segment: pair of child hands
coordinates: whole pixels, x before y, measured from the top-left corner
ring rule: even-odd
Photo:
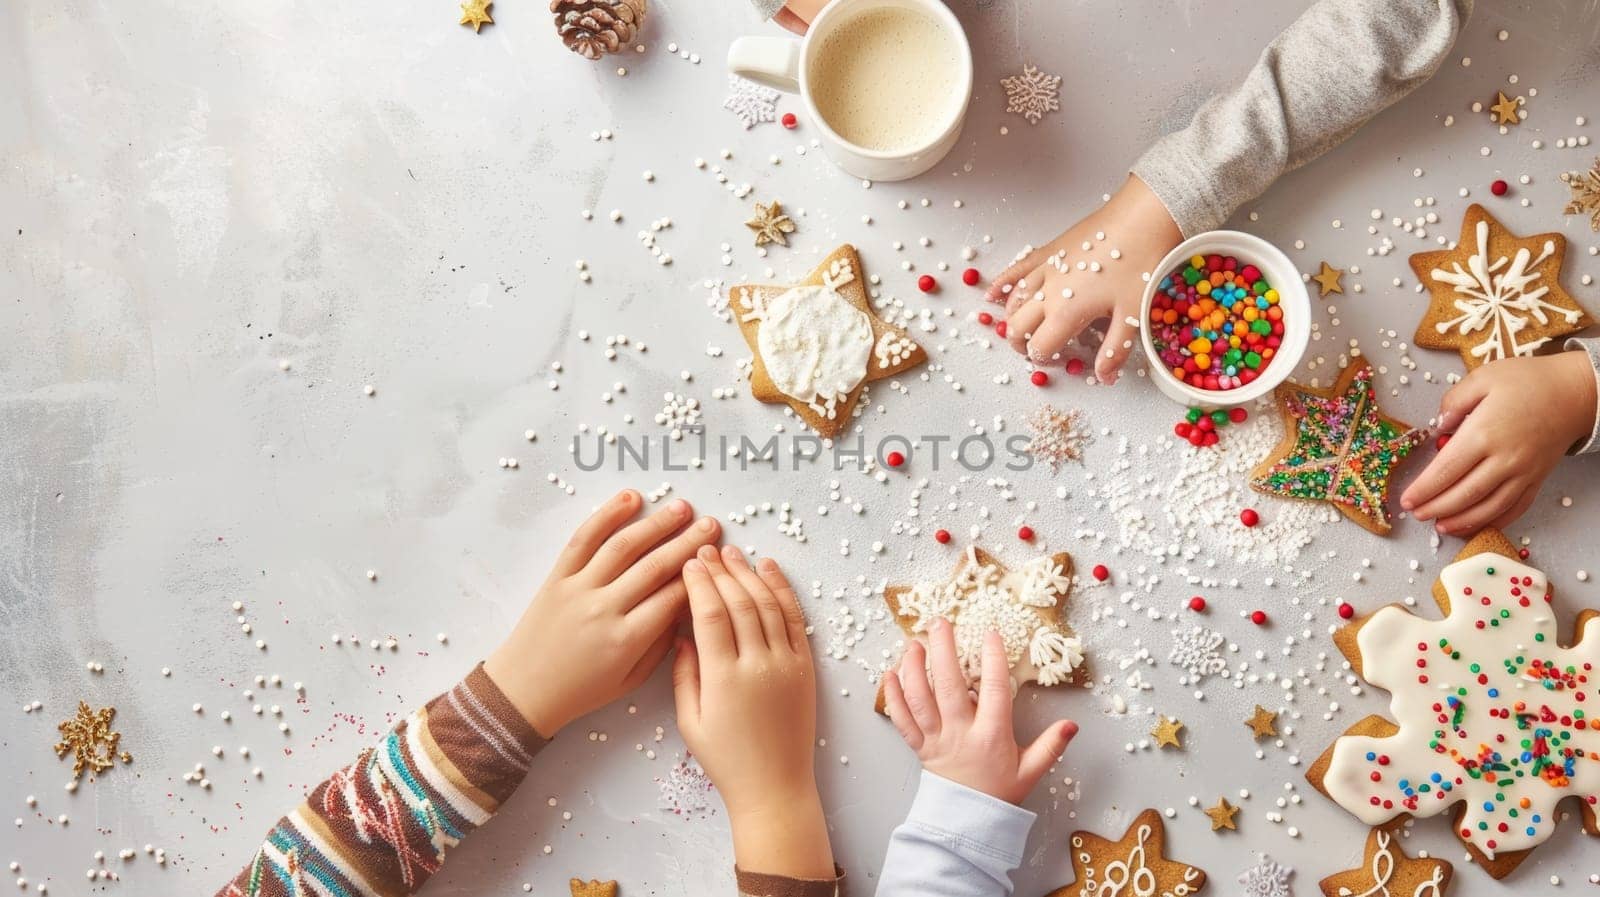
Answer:
[[[764,558],[753,568],[734,546],[716,547],[721,528],[713,517],[695,518],[688,502],[677,499],[641,520],[634,519],[644,504],[638,492],[624,489],[578,527],[509,637],[485,662],[485,671],[536,731],[548,739],[579,716],[601,708],[642,684],[677,645],[672,670],[680,733],[720,793],[728,810],[738,866],[801,879],[830,879],[836,873],[815,775],[816,678],[806,624],[797,596],[775,562]],[[1052,726],[1023,752],[1011,734],[1011,696],[1006,656],[996,633],[984,647],[982,695],[971,697],[956,658],[952,627],[938,620],[930,632],[932,676],[921,644],[911,645],[898,672],[888,674],[885,685],[894,724],[930,771],[1001,799],[1019,803],[1065,748],[1077,728],[1065,720]],[[693,641],[677,633],[686,611],[692,623]]]

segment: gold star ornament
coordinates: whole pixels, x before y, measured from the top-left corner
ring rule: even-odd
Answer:
[[[1180,720],[1160,716],[1158,724],[1151,734],[1158,748],[1171,747],[1183,749],[1180,734],[1185,725]]]
[[[465,25],[471,25],[476,33],[480,31],[483,24],[494,24],[489,10],[495,0],[466,0],[460,4],[462,15],[458,24]]]
[[[586,882],[578,878],[572,878],[569,882],[571,897],[617,897],[619,888],[616,881],[608,881],[590,880]]]
[[[822,438],[835,438],[849,426],[869,382],[893,377],[926,362],[926,352],[903,330],[878,317],[870,301],[860,257],[848,243],[834,250],[803,280],[793,285],[737,285],[730,292],[730,310],[754,356],[750,377],[752,394],[763,403],[786,404]]]
[[[1160,812],[1153,808],[1141,811],[1119,841],[1112,841],[1086,831],[1075,832],[1070,836],[1071,860],[1075,877],[1073,882],[1050,892],[1045,897],[1111,897],[1115,895],[1163,895],[1167,897],[1197,894],[1205,887],[1207,874],[1197,867],[1167,858],[1164,852],[1165,834]]]
[[[57,725],[62,738],[53,748],[59,757],[64,757],[70,752],[73,756],[73,774],[75,782],[87,770],[91,777],[110,768],[117,759],[126,764],[132,761],[132,756],[125,751],[119,751],[120,733],[110,728],[116,713],[115,708],[109,707],[94,711],[84,702],[80,702],[75,717]]]
[[[1238,807],[1232,805],[1224,798],[1219,798],[1218,804],[1204,811],[1210,819],[1212,831],[1227,830],[1237,831],[1236,816],[1239,811]]]
[[[1255,708],[1254,715],[1243,722],[1252,730],[1254,739],[1258,741],[1263,738],[1277,737],[1276,722],[1278,714],[1265,708],[1258,704]]]
[[[1497,91],[1496,101],[1490,107],[1491,120],[1495,123],[1501,125],[1517,125],[1521,123],[1520,107],[1521,103],[1519,99],[1507,97],[1503,91]]]
[[[759,247],[773,243],[787,247],[787,235],[795,232],[796,226],[790,217],[784,213],[778,200],[766,205],[755,203],[756,215],[745,223],[755,233],[755,245]]]
[[[1324,261],[1320,263],[1320,270],[1318,274],[1313,276],[1312,280],[1318,284],[1319,290],[1319,299],[1332,294],[1343,294],[1342,280],[1345,270],[1334,268]]]

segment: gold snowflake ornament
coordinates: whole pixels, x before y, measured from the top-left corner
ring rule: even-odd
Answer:
[[[59,724],[62,740],[53,747],[59,758],[72,752],[74,780],[80,778],[86,768],[92,776],[110,768],[116,759],[126,764],[133,759],[127,752],[118,750],[121,733],[110,729],[116,710],[110,706],[93,712],[86,702],[80,702],[76,716]]]
[[[1587,173],[1570,173],[1562,176],[1572,192],[1572,199],[1563,210],[1565,215],[1590,215],[1591,230],[1600,232],[1600,158],[1597,158],[1592,168]]]
[[[774,201],[768,204],[755,203],[756,215],[745,224],[755,233],[755,245],[759,247],[772,243],[788,247],[787,235],[795,232],[796,226],[790,217],[784,214],[780,202]]]

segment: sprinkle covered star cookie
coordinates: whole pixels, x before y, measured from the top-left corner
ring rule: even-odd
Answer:
[[[1286,425],[1284,439],[1252,473],[1251,486],[1258,491],[1275,496],[1328,502],[1357,523],[1381,536],[1392,529],[1386,503],[1393,469],[1426,437],[1426,432],[1383,415],[1377,403],[1370,364],[1358,359],[1343,371],[1332,389],[1322,390],[1285,383],[1276,392]]]
[[[1443,860],[1414,858],[1404,853],[1396,843],[1397,836],[1381,828],[1373,828],[1368,834],[1362,866],[1325,877],[1318,885],[1326,897],[1442,897],[1450,883],[1453,872],[1451,864]]]
[[[1579,615],[1571,648],[1559,644],[1550,584],[1544,573],[1517,560],[1515,547],[1498,531],[1485,530],[1467,544],[1455,562],[1442,569],[1433,593],[1444,620],[1424,619],[1394,604],[1339,630],[1333,638],[1360,677],[1390,694],[1390,719],[1368,716],[1338,738],[1308,771],[1308,781],[1365,824],[1390,829],[1406,816],[1430,817],[1452,810],[1454,831],[1473,858],[1497,879],[1506,876],[1555,830],[1560,803],[1575,798],[1581,806],[1585,830],[1598,835],[1594,805],[1600,798],[1600,727],[1590,723],[1592,671],[1600,661],[1600,632],[1589,625],[1600,613],[1589,609]]]
[[[1089,832],[1073,832],[1070,841],[1075,882],[1050,892],[1044,897],[1117,897],[1141,895],[1159,895],[1163,897],[1186,897],[1199,893],[1206,884],[1207,874],[1197,867],[1169,859],[1164,854],[1164,829],[1159,810],[1147,809],[1139,814],[1119,841],[1111,841]]]
[[[1414,335],[1415,344],[1428,348],[1459,351],[1468,370],[1502,358],[1532,355],[1543,346],[1585,328],[1593,321],[1558,282],[1568,243],[1559,232],[1518,238],[1491,216],[1481,205],[1473,204],[1466,212],[1458,245],[1452,250],[1414,254],[1408,259],[1415,274],[1431,294],[1430,304]]]
[[[1014,688],[1030,681],[1049,686],[1068,683],[1082,685],[1089,681],[1081,642],[1061,617],[1071,588],[1073,567],[1071,556],[1065,552],[1032,560],[1012,571],[982,549],[971,546],[949,579],[906,586],[889,586],[884,594],[892,616],[909,637],[925,642],[927,629],[934,619],[943,617],[952,624],[958,658],[968,683],[976,687],[981,677],[983,639],[988,631],[998,631],[1004,642]],[[879,713],[885,712],[881,686],[876,700]]]
[[[729,296],[736,321],[754,355],[751,383],[754,396],[765,403],[786,403],[821,436],[832,439],[845,429],[868,382],[895,376],[926,361],[926,352],[902,330],[885,322],[873,312],[860,259],[854,247],[847,244],[836,249],[801,282],[792,286],[744,285],[734,286]]]

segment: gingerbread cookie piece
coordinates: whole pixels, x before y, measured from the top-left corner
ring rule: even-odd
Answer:
[[[786,403],[821,436],[832,439],[846,428],[867,383],[895,376],[926,361],[926,352],[904,332],[879,318],[872,309],[860,260],[855,248],[847,243],[835,250],[801,282],[792,286],[744,285],[734,286],[729,296],[735,319],[754,356],[751,383],[753,396],[765,403]]]
[[[1251,484],[1257,491],[1282,497],[1330,502],[1347,517],[1380,536],[1392,529],[1386,505],[1390,479],[1396,465],[1426,438],[1426,432],[1383,415],[1377,403],[1370,364],[1358,359],[1349,364],[1332,388],[1322,390],[1285,383],[1275,391],[1286,424],[1284,439],[1252,473]]]
[[[909,637],[925,642],[927,626],[938,617],[952,623],[958,657],[968,683],[975,687],[981,678],[982,644],[987,631],[997,630],[1004,640],[1013,688],[1032,681],[1046,687],[1066,683],[1085,685],[1089,679],[1080,641],[1061,617],[1071,588],[1073,566],[1071,556],[1064,552],[1035,559],[1012,571],[982,549],[970,546],[952,575],[944,581],[885,588],[885,598],[894,619]],[[881,685],[877,697],[877,711],[885,712]]]
[[[1542,572],[1520,561],[1511,543],[1497,531],[1487,530],[1475,537],[1440,575],[1433,595],[1445,619],[1427,621],[1393,604],[1336,632],[1334,640],[1364,680],[1390,693],[1392,722],[1380,716],[1367,717],[1338,738],[1307,772],[1311,783],[1365,824],[1391,829],[1407,816],[1429,817],[1453,810],[1454,831],[1472,856],[1495,878],[1505,877],[1554,831],[1562,801],[1579,799],[1586,832],[1598,835],[1594,806],[1600,793],[1600,728],[1589,722],[1592,671],[1600,662],[1600,635],[1588,625],[1600,612],[1586,610],[1577,617],[1575,644],[1564,648],[1558,641],[1550,583]]]
[[[1560,286],[1559,277],[1568,243],[1560,233],[1547,233],[1524,238],[1511,233],[1480,205],[1474,204],[1466,212],[1458,245],[1455,249],[1415,254],[1408,259],[1415,274],[1431,294],[1431,302],[1414,335],[1414,342],[1422,347],[1459,351],[1468,370],[1502,358],[1532,355],[1543,346],[1582,329],[1592,323],[1582,307]]]
[[[1454,873],[1451,864],[1441,860],[1413,858],[1404,853],[1397,844],[1395,834],[1380,828],[1369,830],[1362,866],[1323,878],[1319,885],[1325,897],[1443,897]]]
[[[1160,813],[1154,809],[1146,809],[1138,815],[1120,840],[1114,842],[1085,831],[1073,832],[1070,841],[1075,882],[1050,892],[1044,897],[1112,897],[1118,895],[1159,895],[1163,897],[1186,897],[1199,893],[1205,886],[1207,874],[1197,867],[1169,859],[1164,854],[1164,829]]]
[[[590,880],[586,882],[578,878],[572,878],[569,882],[571,897],[618,897],[618,882],[612,881]]]

